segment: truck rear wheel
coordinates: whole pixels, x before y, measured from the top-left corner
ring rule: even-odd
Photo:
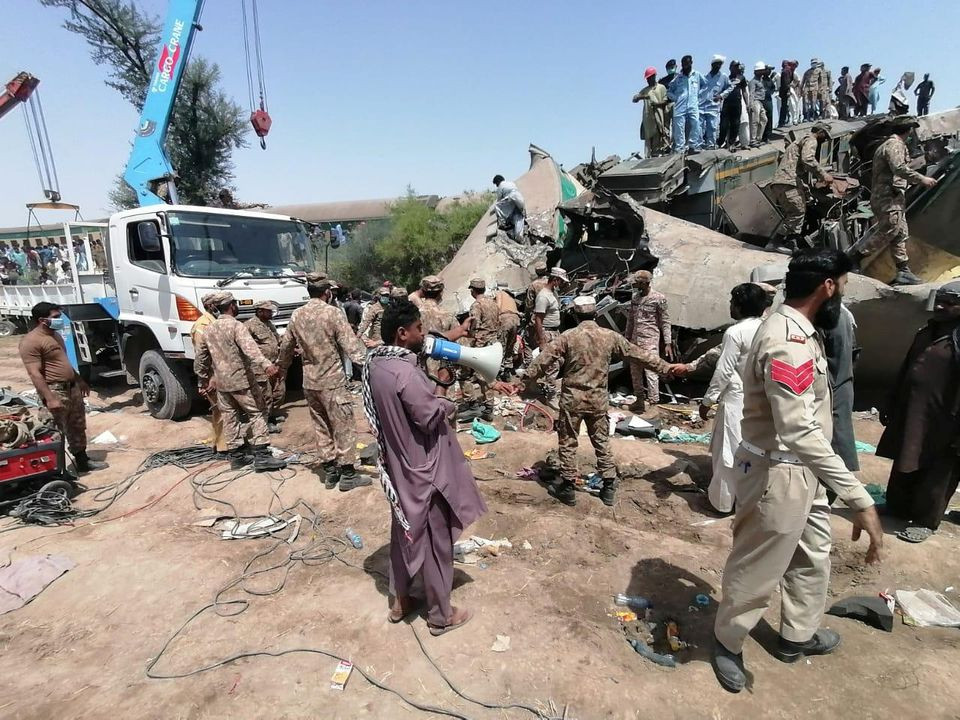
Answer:
[[[144,402],[152,416],[158,419],[181,419],[188,415],[192,406],[191,379],[188,372],[182,366],[171,362],[157,350],[147,350],[141,358],[139,368],[140,387],[142,391]]]
[[[8,337],[13,335],[17,332],[17,328],[14,323],[6,319],[0,319],[0,337]]]

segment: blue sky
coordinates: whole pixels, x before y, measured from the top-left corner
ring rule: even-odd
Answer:
[[[937,85],[934,111],[960,104],[956,28],[960,26],[960,3],[955,0],[862,3],[813,0],[790,3],[748,0],[705,3],[596,2],[533,1],[494,5],[481,2],[261,0],[262,39],[273,127],[264,152],[255,143],[235,153],[237,194],[242,200],[275,203],[326,201],[399,195],[409,183],[420,193],[454,194],[466,189],[484,189],[497,171],[511,178],[527,169],[527,144],[537,143],[568,167],[588,158],[594,145],[600,158],[614,152],[624,156],[638,148],[639,109],[629,99],[641,85],[643,68],[690,52],[703,72],[715,51],[750,64],[761,59],[777,65],[788,56],[806,66],[812,56],[821,56],[837,77],[841,66],[871,62],[882,67],[887,78],[882,104],[902,71],[931,72]],[[4,0],[4,41],[0,64],[0,83],[24,69],[38,76],[65,201],[79,203],[87,219],[108,213],[107,191],[125,164],[137,116],[118,94],[103,84],[104,70],[93,65],[85,42],[62,29],[63,12],[42,7],[34,0]],[[247,95],[238,0],[208,0],[193,51],[221,64],[226,89],[244,106]],[[0,121],[4,173],[0,173],[0,226],[25,224],[24,203],[39,200],[41,194],[19,109]],[[160,15],[167,5],[163,0],[142,0],[138,4]]]

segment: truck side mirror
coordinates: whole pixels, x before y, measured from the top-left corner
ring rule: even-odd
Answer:
[[[162,250],[162,246],[159,231],[157,225],[152,222],[142,222],[137,227],[139,243],[144,251],[149,252],[158,252]]]

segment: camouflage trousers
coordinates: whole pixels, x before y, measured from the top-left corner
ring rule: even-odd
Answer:
[[[634,394],[639,401],[645,398],[647,402],[654,404],[660,402],[660,396],[659,377],[658,373],[637,360],[629,360],[630,372]],[[631,341],[644,349],[659,353],[660,340],[659,333],[656,338],[636,337]]]
[[[352,397],[344,387],[325,390],[313,390],[304,388],[303,392],[308,406],[316,435],[318,462],[322,464],[334,461],[341,465],[353,465],[356,460],[356,427]]]
[[[558,434],[558,450],[561,472],[561,479],[567,482],[574,482],[578,476],[577,461],[578,438],[581,420],[585,422],[588,436],[596,454],[598,472],[603,478],[612,479],[617,478],[617,470],[610,447],[609,436],[609,421],[606,412],[587,413],[571,411],[561,402],[559,416],[555,426]]]
[[[555,395],[559,388],[559,377],[560,365],[559,360],[551,364],[538,382],[538,384],[545,393]],[[524,365],[527,366],[534,360],[532,354],[534,349],[538,347],[535,325],[532,323],[527,326],[527,336],[529,339],[525,345],[524,356]],[[548,343],[558,338],[560,334],[559,330],[549,330],[545,329],[544,334]]]
[[[259,398],[259,390],[248,389],[234,392],[217,391],[217,400],[222,418],[224,438],[228,451],[242,446],[249,432],[251,445],[265,445],[269,442],[266,416]]]
[[[770,190],[775,207],[783,214],[783,220],[779,228],[779,233],[785,236],[798,235],[802,232],[805,218],[806,204],[803,194],[795,185],[779,184],[770,185]]]
[[[285,397],[286,392],[285,377],[279,375],[271,379],[257,379],[259,399],[268,420],[276,414]]]
[[[227,446],[224,434],[222,414],[218,402],[218,395],[216,390],[212,390],[207,394],[207,399],[210,404],[210,412],[213,435],[212,446],[219,452],[223,452],[227,450]]]
[[[503,358],[501,366],[503,370],[512,369],[514,360],[515,348],[519,326],[519,316],[512,313],[505,313],[500,316],[499,340],[503,347]]]
[[[892,203],[881,197],[874,200],[871,204],[877,223],[872,236],[862,248],[862,252],[868,255],[885,248],[889,246],[894,260],[898,267],[906,265],[908,261],[906,245],[909,233],[904,206],[901,202]]]
[[[87,446],[85,409],[83,397],[79,385],[75,383],[48,383],[49,388],[60,400],[62,404],[60,408],[52,410],[48,409],[54,423],[65,439],[69,451],[75,455],[79,452],[85,451]]]

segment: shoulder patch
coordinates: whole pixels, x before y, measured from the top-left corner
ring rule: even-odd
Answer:
[[[806,343],[806,337],[802,335],[794,334],[790,334],[788,337],[788,341],[793,343],[804,344]]]
[[[779,383],[798,395],[802,394],[814,383],[814,361],[811,359],[797,366],[792,365],[781,360],[773,359],[770,366],[770,379]]]

